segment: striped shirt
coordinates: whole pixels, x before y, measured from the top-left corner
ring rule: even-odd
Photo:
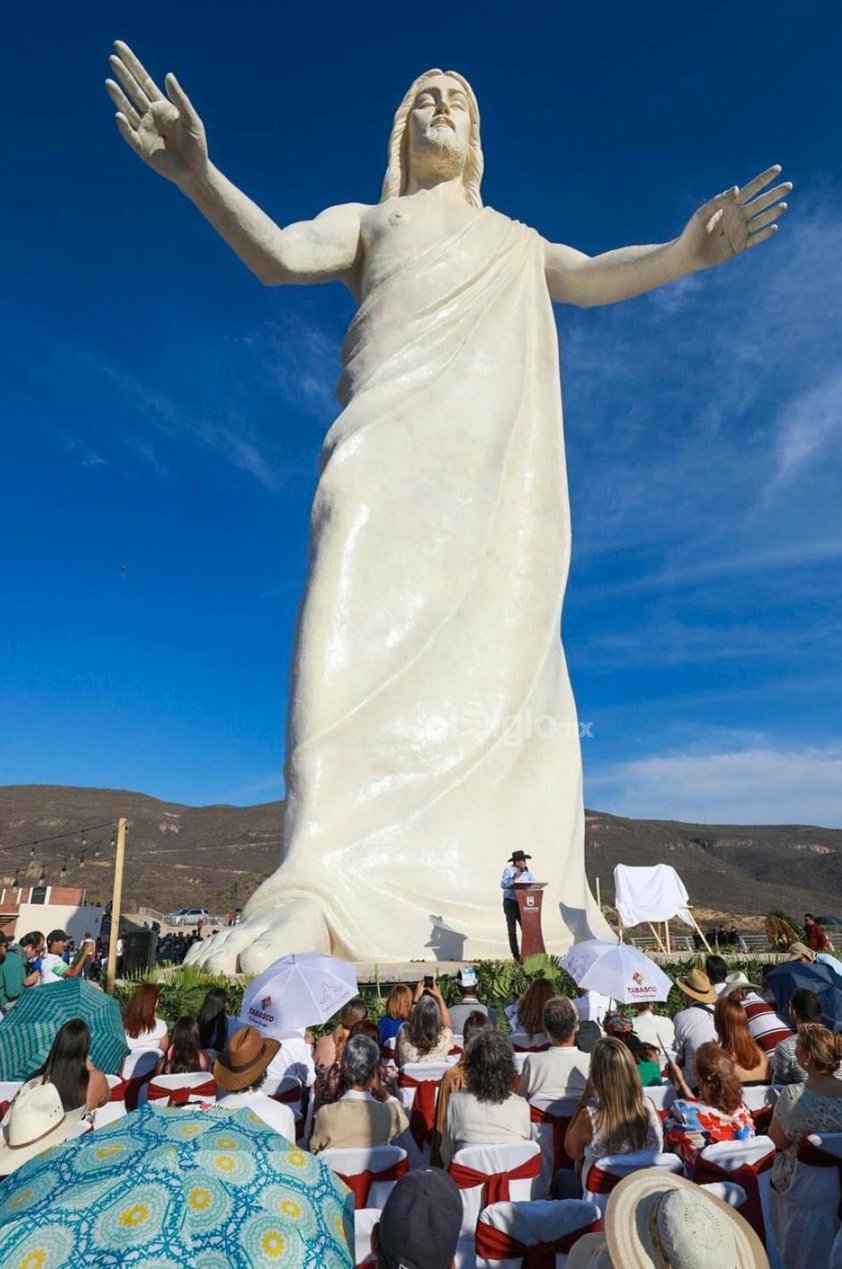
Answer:
[[[755,993],[749,993],[744,999],[743,1004],[752,1038],[767,1056],[771,1056],[779,1043],[794,1035],[792,1028],[774,1009]]]

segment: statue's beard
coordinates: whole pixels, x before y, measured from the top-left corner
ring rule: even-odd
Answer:
[[[429,128],[414,140],[411,155],[411,166],[416,176],[426,179],[434,178],[439,181],[450,180],[463,175],[467,154],[467,148],[453,129],[448,126],[438,126]]]

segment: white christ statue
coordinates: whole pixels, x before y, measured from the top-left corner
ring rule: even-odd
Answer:
[[[135,153],[186,195],[265,285],[342,282],[358,308],[342,349],[341,412],[326,434],[312,515],[309,572],[295,640],[286,753],[286,802],[280,865],[248,901],[241,924],[195,947],[191,959],[225,971],[258,972],[282,954],[317,949],[364,961],[493,957],[508,953],[499,873],[514,848],[527,850],[537,877],[545,878],[544,931],[548,951],[561,952],[575,939],[608,933],[585,876],[582,768],[577,717],[561,643],[560,622],[571,547],[554,302],[586,306],[616,303],[729,259],[773,236],[790,184],[771,185],[779,167],[716,196],[669,243],[623,248],[592,258],[482,205],[479,113],[473,90],[460,74],[431,69],[413,83],[395,115],[380,202],[332,206],[311,221],[280,228],[210,163],[203,122],[175,77],[167,75],[165,97],[127,45],[118,42],[108,85],[121,135]]]

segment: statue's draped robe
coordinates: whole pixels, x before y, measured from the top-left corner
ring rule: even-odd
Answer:
[[[585,880],[581,757],[577,719],[560,638],[561,609],[571,552],[556,331],[544,271],[542,241],[536,232],[487,208],[441,243],[398,267],[366,296],[345,339],[339,394],[345,408],[328,433],[312,516],[310,567],[293,665],[282,869],[251,899],[245,914],[257,918],[298,897],[317,898],[327,922],[333,950],[355,959],[405,959],[410,957],[507,955],[499,876],[513,848],[529,852],[536,877],[545,881],[544,927],[548,950],[605,930]]]

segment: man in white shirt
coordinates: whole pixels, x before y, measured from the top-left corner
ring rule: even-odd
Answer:
[[[572,1002],[565,996],[550,998],[543,1010],[543,1029],[550,1042],[549,1050],[527,1055],[520,1077],[519,1094],[529,1100],[537,1096],[549,1101],[580,1095],[586,1086],[590,1065],[590,1054],[581,1052],[576,1046],[575,1038],[578,1027],[578,1018]]]
[[[506,920],[509,943],[513,959],[520,962],[520,954],[517,933],[517,926],[522,924],[519,906],[517,900],[517,893],[514,887],[515,882],[535,881],[535,878],[528,866],[527,861],[532,858],[521,850],[515,850],[502,874],[500,885],[503,891],[503,907]]]
[[[472,966],[465,966],[456,974],[456,980],[461,992],[461,1002],[450,1006],[451,1025],[454,1034],[461,1035],[465,1021],[471,1013],[476,1012],[482,1013],[493,1022],[494,1014],[487,1006],[479,1001],[476,994],[478,983],[476,969]]]
[[[674,1023],[669,1017],[655,1014],[653,1002],[642,1002],[634,1005],[636,1015],[634,1019],[634,1031],[643,1043],[651,1045],[660,1051],[665,1049],[671,1057],[675,1049],[675,1032]]]
[[[706,973],[694,968],[685,979],[676,979],[676,985],[690,1000],[688,1007],[678,1012],[673,1019],[675,1039],[676,1063],[682,1067],[686,1078],[691,1087],[695,1087],[695,1055],[698,1048],[707,1041],[717,1041],[713,1015],[718,996]]]
[[[92,940],[82,943],[72,963],[68,964],[63,955],[68,942],[68,937],[65,931],[56,928],[48,934],[46,939],[47,951],[41,955],[41,975],[42,985],[47,985],[68,978],[80,977],[85,964],[93,952],[94,945]]]
[[[722,995],[726,985],[726,979],[728,972],[728,965],[724,958],[715,954],[706,956],[705,965],[705,971],[718,997]]]
[[[248,1108],[293,1145],[296,1138],[294,1116],[289,1107],[275,1101],[260,1089],[270,1062],[280,1047],[278,1041],[263,1037],[254,1027],[244,1026],[233,1035],[227,1047],[213,1064],[212,1072],[218,1088],[217,1102],[231,1109]]]

